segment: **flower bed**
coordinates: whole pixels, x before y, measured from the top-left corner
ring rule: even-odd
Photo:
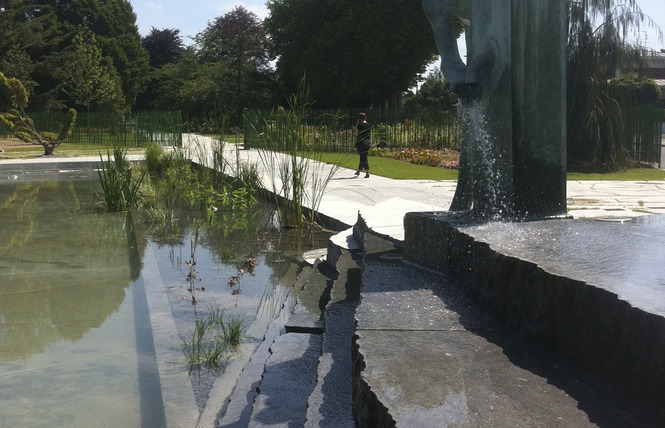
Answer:
[[[459,152],[454,150],[448,149],[436,150],[407,148],[402,150],[396,151],[385,148],[373,147],[370,151],[370,156],[387,157],[407,161],[414,164],[451,169],[458,169],[459,163]]]

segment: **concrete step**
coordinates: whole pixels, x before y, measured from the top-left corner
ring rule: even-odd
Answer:
[[[269,427],[291,426],[349,428],[355,427],[353,416],[352,370],[351,349],[354,330],[354,314],[359,301],[362,278],[360,263],[361,246],[357,241],[365,242],[355,226],[333,237],[325,255],[319,250],[304,255],[303,269],[296,279],[279,317],[270,325],[264,341],[258,348],[246,366],[228,403],[221,411],[217,427]],[[331,264],[331,247],[334,254]]]
[[[252,413],[248,426],[257,428],[266,427],[300,427],[305,426],[308,398],[316,386],[318,357],[321,353],[321,335],[313,334],[289,333],[277,337],[270,348],[270,356],[267,360],[261,380],[257,389],[258,393],[254,401]]]
[[[630,404],[620,395],[546,351],[527,342],[483,312],[477,304],[465,297],[461,287],[450,277],[401,261],[401,254],[373,248],[369,238],[363,274],[362,303],[356,311],[356,339],[354,343],[354,400],[358,427],[415,427],[452,426],[482,428],[487,427],[596,427],[641,427],[658,426],[646,413]]]
[[[270,348],[271,355],[267,361],[255,400],[249,427],[285,427],[289,426],[349,428],[355,427],[353,416],[352,370],[351,349],[354,330],[354,315],[358,302],[361,280],[358,257],[344,250],[337,263],[338,277],[334,280],[326,276],[315,266],[300,295],[320,293],[319,301],[328,301],[319,320],[310,312],[302,312],[293,315],[287,324],[287,333],[276,338]],[[322,334],[311,333],[319,330],[303,328],[302,323],[313,319],[323,327]]]
[[[316,384],[318,360],[321,354],[322,334],[324,329],[323,312],[329,300],[333,281],[331,277],[332,269],[320,259],[312,260],[313,266],[306,263],[296,278],[290,278],[293,284],[288,295],[283,298],[283,307],[269,326],[263,341],[257,348],[243,370],[230,397],[218,417],[217,427],[303,426],[306,416],[308,397]]]
[[[231,427],[287,427],[292,426],[350,428],[355,427],[352,408],[352,371],[351,348],[354,329],[354,315],[358,302],[361,278],[358,256],[345,250],[340,255],[337,265],[338,272],[334,272],[318,258],[313,266],[305,268],[294,284],[293,290],[297,295],[296,302],[280,334],[276,335],[269,345],[265,342],[251,362],[257,366],[251,369],[252,381],[244,380],[237,389],[237,396],[231,399],[230,404],[236,401],[236,409],[231,404],[218,426]],[[338,277],[334,280],[330,278],[333,274]],[[261,374],[257,375],[262,362]]]
[[[271,355],[270,348],[275,340],[285,332],[285,325],[291,316],[298,301],[298,294],[309,280],[310,275],[314,272],[313,266],[305,266],[296,277],[288,274],[284,281],[290,281],[291,287],[283,297],[281,307],[267,326],[263,340],[256,348],[238,376],[235,386],[227,399],[217,417],[216,426],[221,427],[237,428],[249,426],[250,418],[252,414],[254,402],[266,364]],[[279,289],[288,288],[288,284],[284,283]]]
[[[352,368],[351,349],[354,331],[354,316],[359,300],[362,277],[360,265],[362,260],[356,255],[348,252],[343,252],[337,263],[338,276],[332,288],[329,301],[324,312],[325,328],[323,335],[321,354],[318,360],[317,383],[309,397],[306,422],[305,427],[354,428],[355,424],[353,416]]]

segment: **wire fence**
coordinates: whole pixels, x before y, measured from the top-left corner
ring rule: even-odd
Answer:
[[[389,148],[394,150],[408,148],[433,149],[439,150],[444,148],[458,150],[461,132],[458,114],[450,111],[432,111],[401,108],[381,109],[312,110],[307,112],[306,117],[298,119],[298,130],[294,132],[293,125],[294,121],[290,119],[291,112],[282,109],[274,110],[244,110],[244,148],[269,148],[281,150],[280,141],[293,141],[288,138],[291,133],[298,132],[297,140],[302,144],[301,150],[307,148],[315,151],[332,152],[355,152],[355,139],[356,119],[360,111],[366,112],[368,124],[372,125],[371,136],[373,146]]]
[[[116,113],[79,113],[74,127],[70,136],[66,139],[66,143],[82,144],[117,145],[129,147],[143,147],[149,142],[165,146],[182,146],[182,117],[179,111],[162,112],[156,111],[124,114]],[[50,132],[57,133],[65,120],[65,113],[55,112],[44,112],[42,113],[29,113],[29,117],[33,120],[37,129],[41,132]],[[12,136],[11,130],[0,127],[0,136],[6,138]]]

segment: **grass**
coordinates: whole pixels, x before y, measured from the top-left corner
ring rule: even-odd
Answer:
[[[213,369],[218,369],[231,357],[231,353],[239,347],[244,337],[246,327],[243,319],[236,317],[225,317],[220,308],[209,306],[208,311],[208,316],[201,319],[196,319],[194,328],[190,340],[183,338],[183,350],[185,358],[188,363],[190,370],[205,367]]]
[[[113,145],[83,144],[63,143],[54,150],[54,155],[60,157],[74,157],[91,156],[98,157],[100,152],[113,148]],[[38,157],[44,154],[44,148],[40,146],[27,145],[26,147],[14,147],[6,149],[5,153],[0,153],[0,159],[26,159]],[[142,154],[145,150],[144,148],[128,147],[126,150],[127,154]]]
[[[641,181],[654,181],[665,180],[665,170],[653,168],[641,168],[639,169],[630,169],[625,171],[614,173],[591,174],[573,173],[567,173],[567,179],[571,181]]]
[[[369,161],[371,174],[396,179],[419,179],[442,180],[457,180],[457,170],[440,168],[418,165],[403,161],[381,157],[374,157],[370,156]],[[322,153],[319,158],[324,162],[355,170],[358,165],[358,155],[352,154],[328,153]]]
[[[376,157],[370,157],[371,174],[397,179],[457,180],[457,171],[448,169],[417,165],[406,162],[388,158]],[[649,168],[631,169],[623,172],[595,174],[567,173],[567,179],[573,181],[656,181],[665,180],[665,170]],[[65,143],[58,147],[54,153],[61,157],[98,156],[100,151],[107,148],[99,145],[89,144],[77,144]],[[316,155],[324,162],[355,170],[358,163],[358,158],[357,154],[321,153]],[[4,153],[0,153],[0,159],[17,159],[37,157],[43,154],[44,150],[40,147],[28,147],[10,148]],[[129,148],[127,154],[142,154],[145,150],[141,148]]]
[[[387,158],[370,156],[370,170],[372,174],[395,179],[419,179],[442,180],[457,180],[457,170],[448,169],[417,165],[404,161]],[[652,181],[665,180],[665,170],[653,168],[640,168],[614,173],[591,174],[573,173],[567,173],[567,180],[577,181]],[[358,155],[334,153],[324,153],[321,158],[324,162],[338,165],[345,168],[356,169],[358,162]]]

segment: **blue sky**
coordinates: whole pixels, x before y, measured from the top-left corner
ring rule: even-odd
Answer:
[[[267,16],[266,0],[225,1],[219,0],[191,0],[187,1],[177,0],[130,0],[137,17],[137,25],[142,36],[147,35],[152,27],[159,29],[178,29],[186,44],[191,44],[191,37],[204,30],[208,23],[232,10],[237,6],[241,6],[254,13],[261,19]],[[643,12],[649,16],[665,31],[665,5],[663,0],[637,0],[638,5],[642,8]],[[658,50],[665,47],[665,42],[659,41],[655,30],[648,28],[644,28],[645,32],[639,34],[641,44],[653,49]],[[633,36],[630,40],[634,40],[637,36]]]
[[[137,16],[137,25],[142,36],[148,35],[152,27],[159,29],[178,29],[186,45],[192,43],[190,38],[203,31],[209,23],[231,11],[238,6],[242,6],[262,19],[266,17],[268,12],[265,0],[230,1],[212,0],[129,0]]]

